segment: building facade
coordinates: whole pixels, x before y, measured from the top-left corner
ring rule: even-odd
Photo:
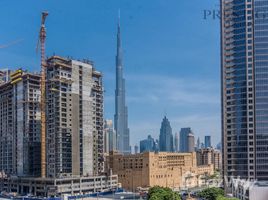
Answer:
[[[220,151],[212,148],[204,148],[196,151],[197,159],[197,165],[208,165],[213,164],[214,168],[214,170],[220,171],[223,168],[221,167],[222,161],[222,156]]]
[[[268,195],[268,185],[267,181],[254,181],[237,179],[233,179],[232,182],[233,182],[232,187],[232,192],[236,198],[237,197],[240,200],[266,200]]]
[[[6,83],[0,84],[0,171],[2,171],[8,175],[29,176],[40,176],[40,167],[41,162],[40,157],[40,99],[40,76],[24,72],[24,71],[20,69],[10,74],[10,77],[5,80]]]
[[[104,150],[107,155],[110,151],[115,151],[116,149],[116,144],[117,146],[116,139],[116,133],[113,128],[113,124],[112,120],[105,120],[104,125]]]
[[[221,171],[222,169],[222,154],[220,150],[214,149],[213,156],[213,160],[214,170]]]
[[[211,136],[205,136],[205,148],[211,148],[212,147],[211,144]]]
[[[134,154],[140,153],[139,152],[139,148],[137,144],[134,146]]]
[[[190,135],[189,133],[187,137],[188,143],[188,151],[186,152],[194,152],[195,150],[195,138],[193,134],[191,132]]]
[[[121,43],[121,36],[120,25],[118,22],[117,42],[117,46],[116,65],[116,80],[115,101],[115,112],[114,121],[115,129],[117,136],[117,150],[125,154],[129,154],[131,153],[129,129],[128,126],[128,110],[126,105],[125,94],[126,96],[125,84],[125,80],[123,76],[123,51]]]
[[[118,187],[118,179],[117,175],[111,175],[107,176],[82,177],[49,178],[43,178],[21,177],[8,177],[0,178],[0,190],[10,193],[16,193],[20,195],[28,196],[30,194],[36,197],[58,197],[57,199],[70,199],[63,197],[73,197],[71,199],[81,199],[91,197],[95,194],[99,192],[116,190]]]
[[[103,155],[104,151],[103,128],[103,97],[102,74],[95,70],[92,62],[84,60],[80,61],[64,58],[57,56],[53,56],[47,59],[47,86],[46,90],[47,104],[47,177],[78,176],[91,176],[99,174],[103,171]]]
[[[216,149],[220,150],[221,152],[222,150],[222,143],[220,142],[216,145]]]
[[[191,128],[181,128],[180,135],[180,144],[179,146],[180,152],[189,152],[189,148],[188,143],[189,143],[188,139],[188,135],[191,134],[192,134],[192,132]]]
[[[174,150],[175,152],[179,152],[179,135],[176,131],[175,135],[174,144]]]
[[[174,150],[174,142],[173,138],[172,129],[169,121],[165,116],[161,124],[160,134],[159,139],[159,151],[166,152],[173,152]]]
[[[214,172],[213,165],[209,165],[197,166],[195,153],[175,153],[161,152],[157,153],[153,152],[147,152],[139,154],[133,155],[123,155],[115,152],[111,152],[105,167],[107,171],[112,170],[114,174],[118,174],[118,180],[120,184],[121,182],[123,188],[129,191],[136,191],[139,187],[143,188],[147,188],[155,186],[169,187],[175,189],[181,189],[190,187],[194,187],[202,185],[202,180],[205,175],[212,175]]]
[[[148,135],[147,139],[140,141],[140,153],[147,152],[152,152],[156,151],[156,143],[154,139],[153,139],[151,135]]]
[[[268,91],[268,64],[267,60],[268,52],[268,23],[266,15],[267,13],[267,0],[242,0],[238,1],[221,0],[221,11],[222,15],[221,28],[221,55],[222,115],[222,136],[223,158],[223,174],[229,177],[233,176],[248,179],[268,180],[268,155],[267,151],[268,139]]]
[[[10,76],[12,71],[8,69],[0,69],[0,84],[6,83],[6,82],[10,81]]]

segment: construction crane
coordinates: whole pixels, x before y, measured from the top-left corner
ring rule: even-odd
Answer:
[[[47,15],[48,17],[48,12],[42,12],[41,28],[40,29],[38,42],[37,47],[37,51],[40,43],[41,63],[41,105],[40,103],[41,111],[41,177],[44,178],[46,177],[46,66],[47,66],[45,58],[45,45],[46,33],[45,22]]]

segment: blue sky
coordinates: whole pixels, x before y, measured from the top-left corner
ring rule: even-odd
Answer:
[[[196,137],[200,136],[202,140],[205,134],[211,134],[214,145],[220,141],[220,73],[219,20],[211,15],[204,19],[204,12],[208,13],[219,10],[218,0],[97,0],[29,0],[25,1],[17,0],[0,0],[0,68],[13,68],[22,67],[31,71],[39,71],[39,56],[35,51],[40,23],[40,13],[44,10],[50,11],[47,20],[47,40],[46,47],[48,57],[54,53],[63,56],[71,56],[78,59],[86,58],[94,61],[97,69],[103,72],[105,89],[105,118],[113,119],[114,111],[115,69],[116,35],[116,28],[118,11],[120,7],[121,13],[122,39],[124,51],[124,62],[127,92],[127,102],[129,109],[129,123],[131,138],[131,144],[136,144],[142,139],[146,138],[148,134],[158,138],[160,126],[163,117],[166,113],[170,121],[174,134],[184,127],[192,127]],[[1,48],[2,45],[12,43],[13,40],[18,42],[6,48]]]

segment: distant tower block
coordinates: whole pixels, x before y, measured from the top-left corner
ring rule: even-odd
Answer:
[[[160,151],[165,152],[174,152],[174,149],[172,129],[169,121],[166,116],[165,116],[161,124],[160,134],[159,139],[159,145]]]
[[[191,133],[187,136],[188,142],[188,152],[194,152],[195,150],[194,145],[195,147],[195,139],[193,134]]]

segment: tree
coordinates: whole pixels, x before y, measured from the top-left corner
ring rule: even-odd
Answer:
[[[150,188],[148,194],[148,199],[151,200],[179,200],[181,199],[179,195],[175,192],[173,192],[170,188],[166,188],[157,186]]]
[[[198,196],[206,199],[207,200],[218,200],[217,198],[221,196],[224,196],[224,190],[220,188],[213,187],[211,188],[207,188],[203,190],[200,192],[199,192]]]

